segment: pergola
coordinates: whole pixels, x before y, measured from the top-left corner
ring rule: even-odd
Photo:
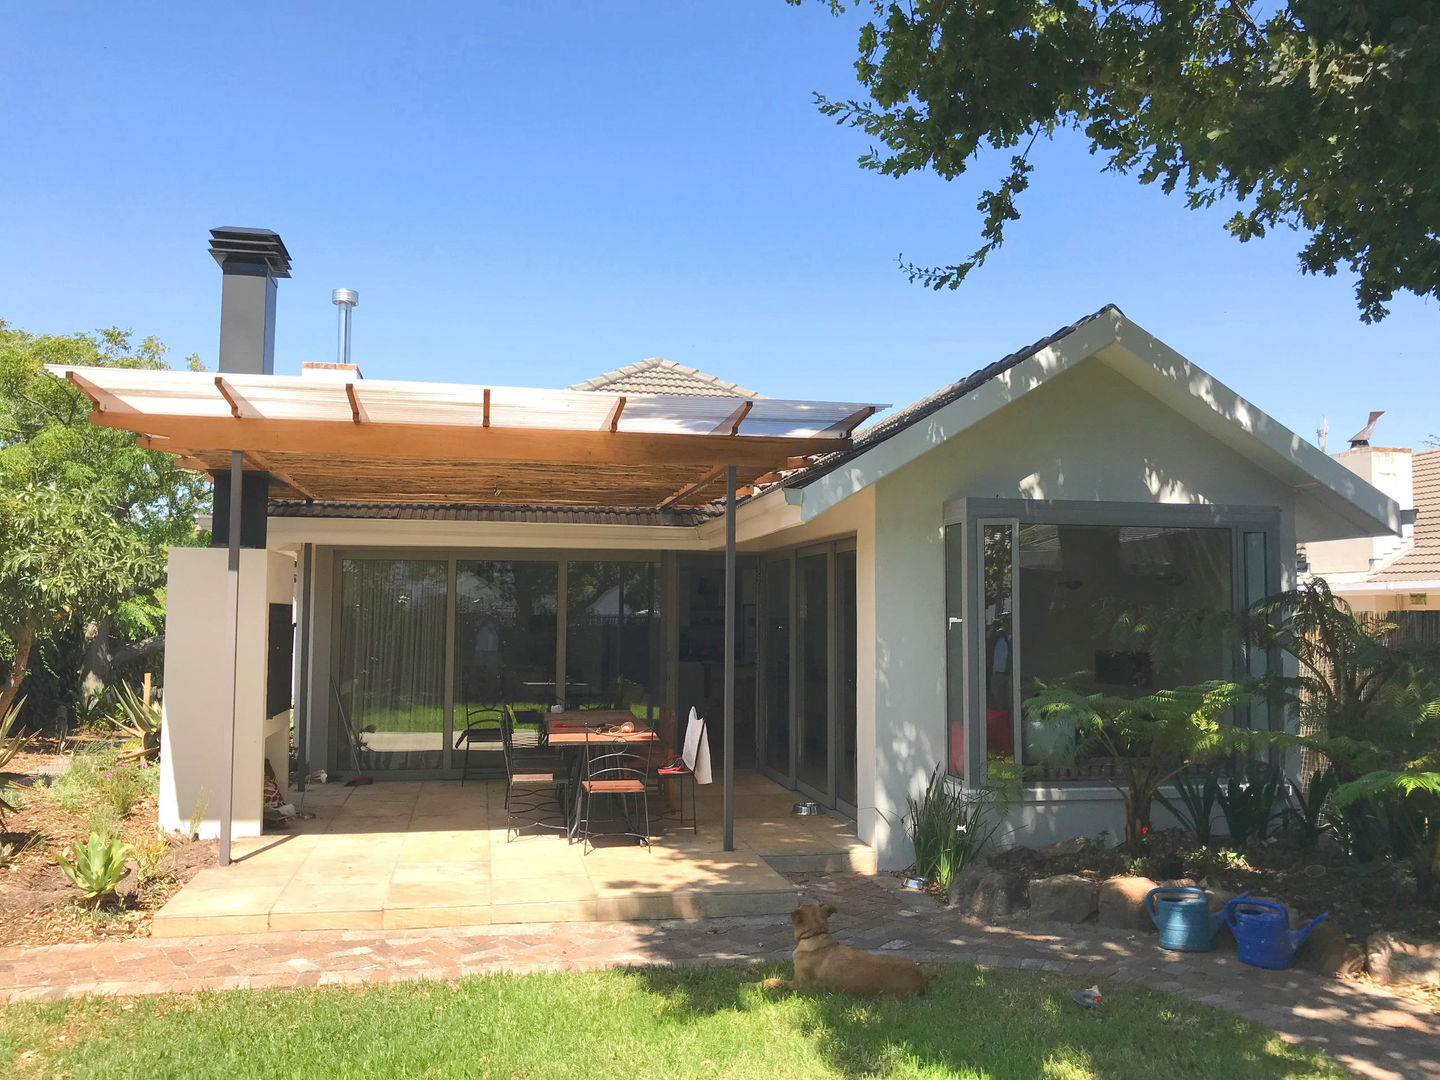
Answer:
[[[48,365],[48,371],[69,381],[93,402],[92,423],[136,432],[143,447],[170,453],[182,467],[230,475],[228,533],[232,628],[238,613],[242,472],[268,473],[270,498],[313,501],[436,502],[566,506],[695,507],[726,499],[726,581],[735,581],[735,507],[738,494],[818,455],[846,450],[856,427],[884,406],[866,403],[634,394],[360,379],[343,368],[303,377]],[[724,673],[724,842],[732,849],[736,615],[734,588],[726,588]],[[309,626],[310,551],[307,544],[303,569],[301,626]],[[226,798],[221,826],[221,860],[228,863],[231,801]],[[301,685],[308,679],[307,634],[301,633]]]

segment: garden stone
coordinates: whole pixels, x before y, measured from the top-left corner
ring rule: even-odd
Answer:
[[[1013,913],[1023,906],[1023,882],[1018,883],[1005,873],[976,864],[962,871],[952,882],[949,899],[950,905],[961,914],[987,922],[993,922]]]
[[[1042,850],[1042,854],[1051,858],[1071,856],[1078,854],[1084,850],[1088,844],[1087,838],[1079,836],[1069,840],[1057,842],[1048,846]]]
[[[1368,970],[1372,977],[1384,983],[1407,985],[1424,985],[1440,983],[1440,944],[1406,942],[1394,934],[1382,932],[1371,935],[1366,944]]]
[[[1064,874],[1030,881],[1030,917],[1038,921],[1077,924],[1085,921],[1096,913],[1098,889],[1096,883],[1078,875]]]
[[[1294,959],[1295,966],[1327,974],[1336,974],[1345,969],[1348,947],[1348,943],[1344,933],[1332,920],[1327,919],[1317,924],[1295,954]],[[1300,926],[1306,925],[1296,918],[1295,925]]]
[[[1146,909],[1145,899],[1150,890],[1156,888],[1156,883],[1148,877],[1136,876],[1119,876],[1108,879],[1099,886],[1097,901],[1097,925],[1118,929],[1140,931],[1154,930],[1154,925]]]

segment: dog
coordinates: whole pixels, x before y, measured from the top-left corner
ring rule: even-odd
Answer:
[[[837,910],[828,904],[804,904],[790,912],[797,944],[793,956],[794,980],[766,979],[762,985],[771,989],[787,988],[792,990],[812,987],[858,995],[870,996],[884,994],[907,995],[921,992],[937,976],[907,957],[870,954],[842,944],[829,934],[828,920]]]

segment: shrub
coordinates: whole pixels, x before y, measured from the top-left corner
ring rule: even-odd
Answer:
[[[116,837],[92,833],[88,840],[76,840],[72,846],[69,859],[63,853],[55,856],[57,864],[82,894],[83,899],[97,905],[113,895],[125,872],[125,861],[130,849]]]
[[[97,749],[74,755],[68,770],[50,783],[50,797],[63,808],[71,810],[88,809],[97,814],[101,813],[96,806],[106,806],[117,824],[127,817],[140,797],[145,794],[158,795],[158,770],[144,760],[134,763],[123,760],[111,746],[103,745]]]
[[[5,767],[28,746],[34,736],[21,733],[18,729],[18,717],[25,699],[21,699],[10,708],[0,720],[0,824],[3,824],[5,813],[20,808],[12,789],[17,788],[18,775],[4,771]]]
[[[1218,801],[1225,819],[1231,845],[1243,851],[1251,841],[1262,841],[1270,838],[1273,825],[1282,817],[1284,774],[1272,764],[1247,762],[1231,769],[1227,783],[1223,785],[1218,795]]]
[[[915,856],[915,874],[927,881],[947,890],[955,876],[984,852],[998,829],[999,823],[993,819],[996,803],[994,792],[952,790],[941,766],[937,766],[920,801],[910,797],[906,819]]]
[[[145,884],[162,878],[161,865],[169,849],[169,844],[165,837],[156,835],[131,846],[131,855],[136,865],[137,877],[140,883]]]
[[[1158,790],[1155,797],[1202,846],[1209,845],[1213,838],[1213,818],[1220,792],[1219,782],[1212,769],[1192,766],[1176,775],[1173,780],[1178,797],[1173,799]]]

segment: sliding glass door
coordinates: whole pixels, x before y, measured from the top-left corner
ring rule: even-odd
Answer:
[[[858,756],[856,700],[857,676],[856,557],[852,544],[840,542],[802,550],[768,561],[765,572],[761,651],[762,665],[757,713],[764,723],[760,741],[763,768],[771,777],[797,789],[824,804],[854,814],[856,805]]]

